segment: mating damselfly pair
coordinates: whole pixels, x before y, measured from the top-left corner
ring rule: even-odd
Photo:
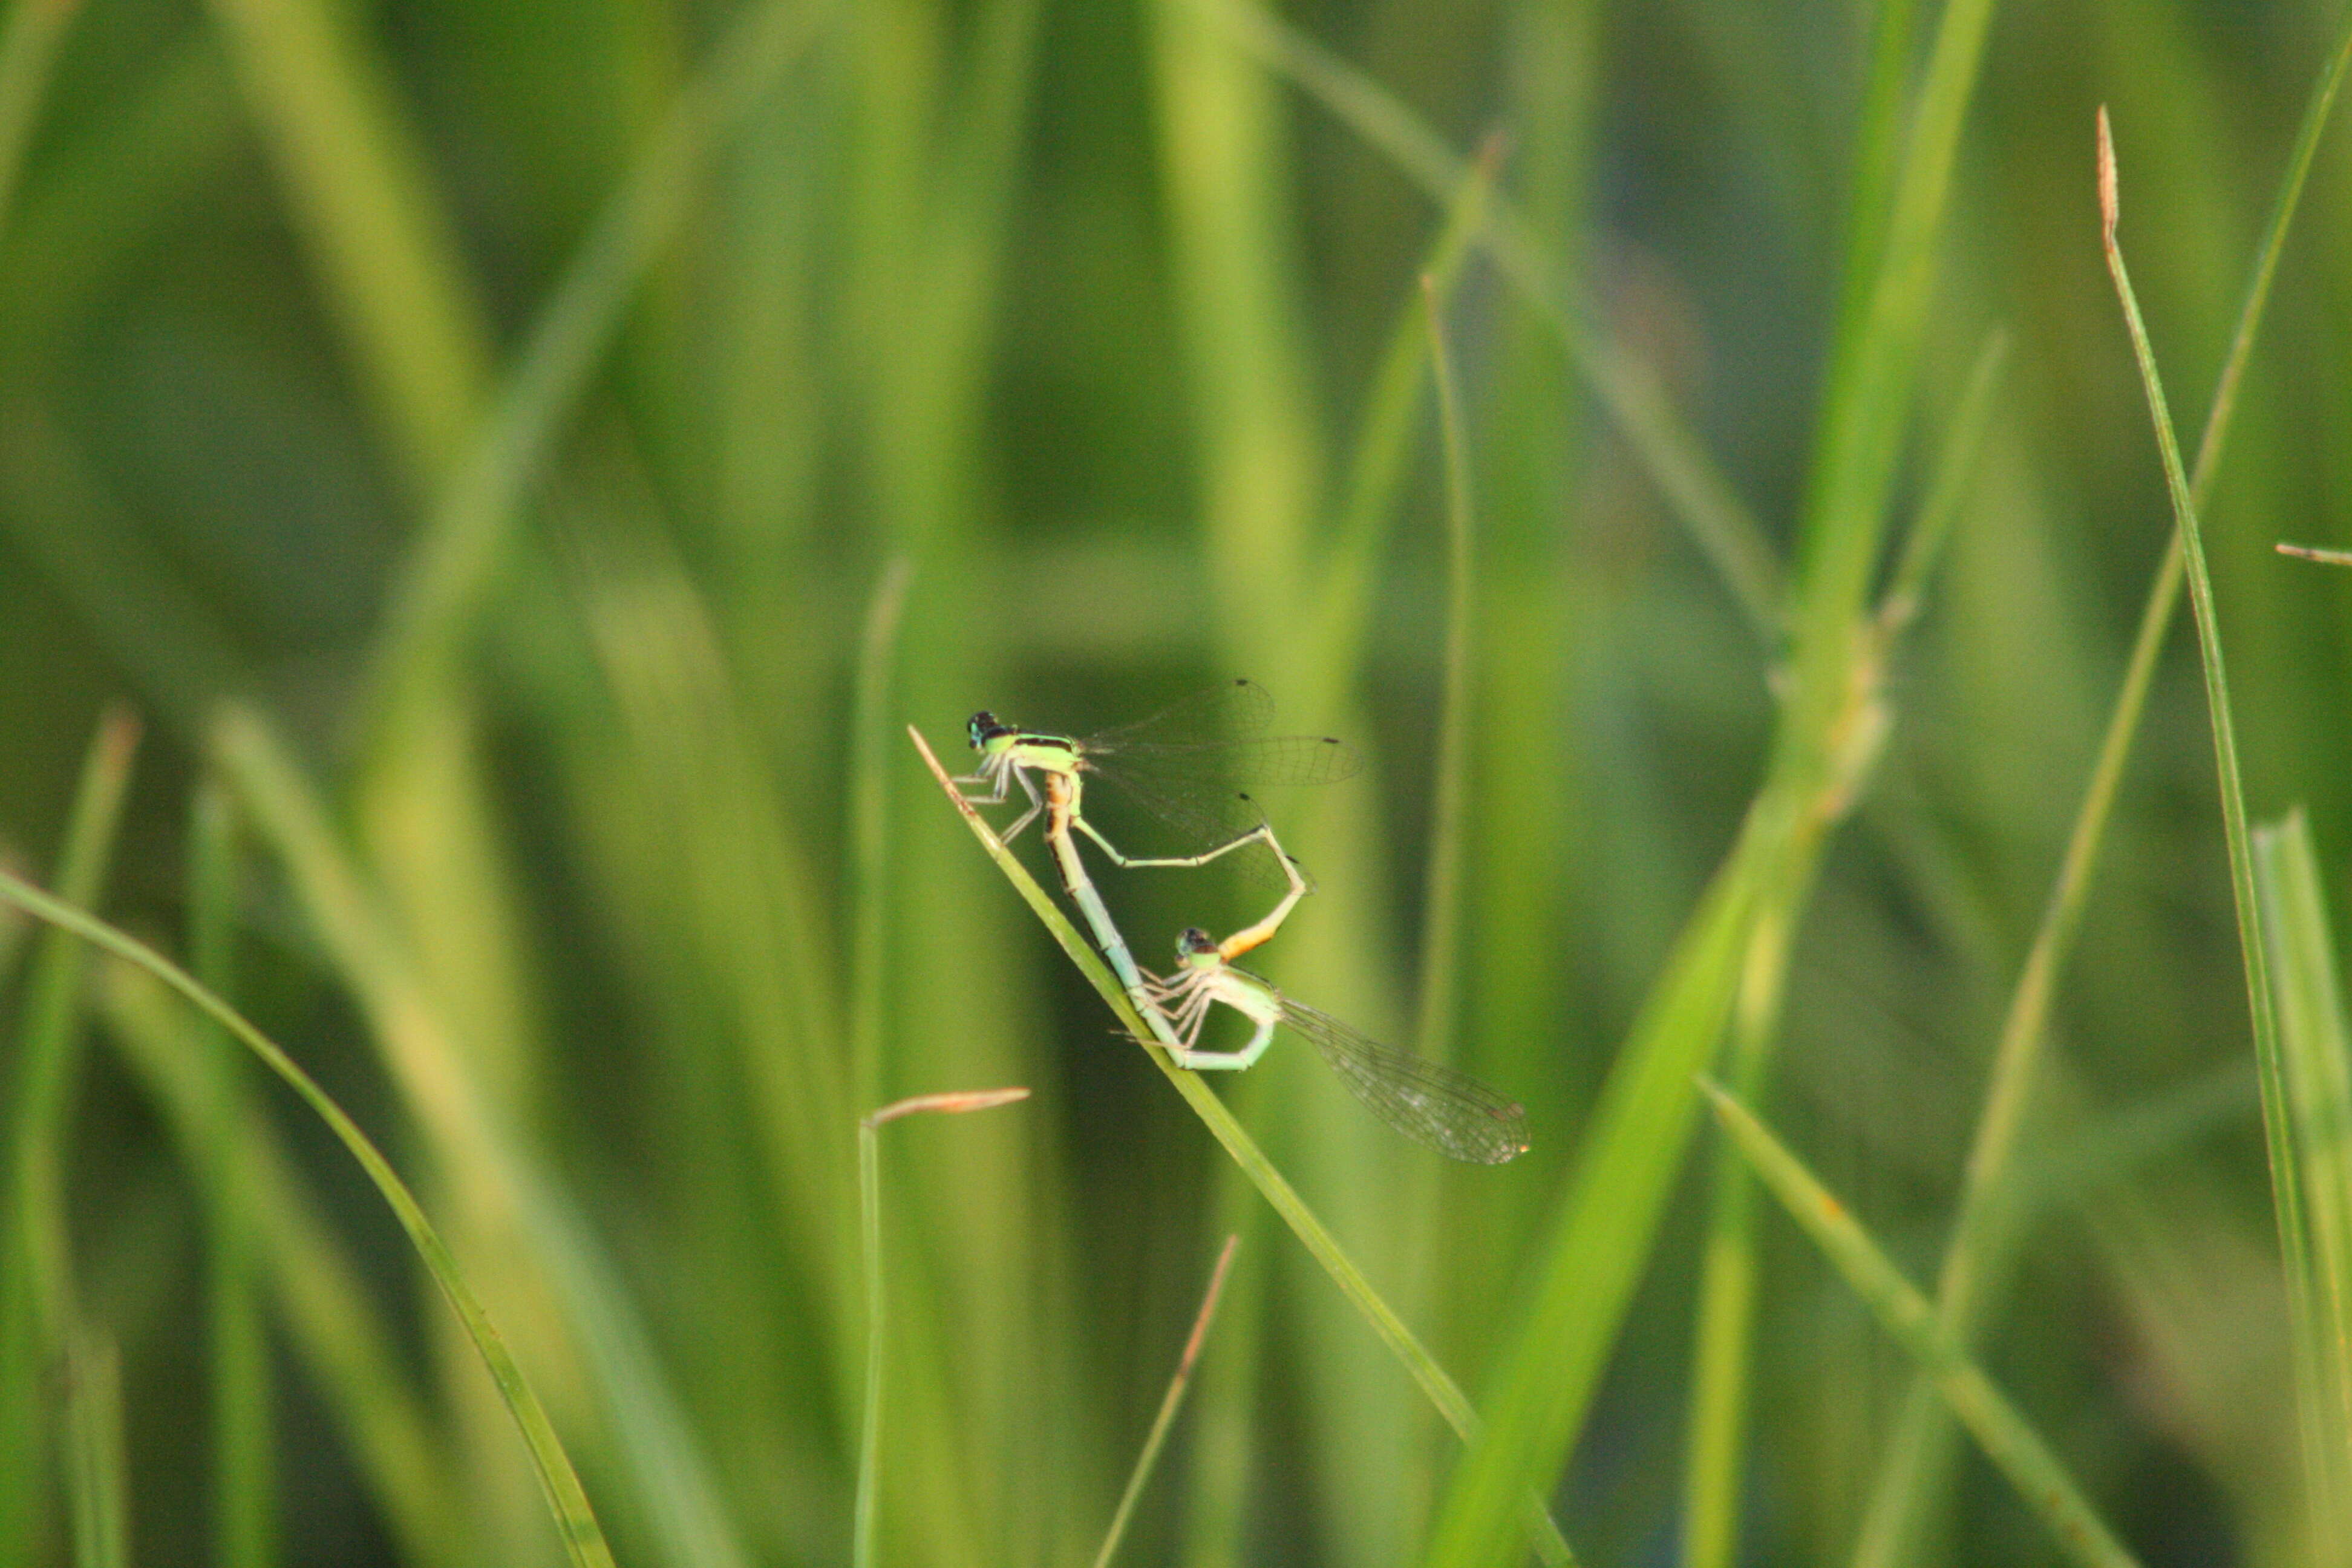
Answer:
[[[1234,679],[1144,721],[1082,738],[1022,729],[983,710],[969,721],[969,742],[982,758],[978,771],[955,782],[982,788],[967,797],[978,804],[1004,804],[1017,785],[1029,805],[1000,836],[1008,842],[1038,817],[1066,891],[1083,914],[1119,981],[1177,1064],[1194,1070],[1244,1069],[1260,1058],[1279,1024],[1309,1040],[1350,1091],[1397,1131],[1459,1161],[1505,1163],[1527,1148],[1524,1108],[1466,1075],[1373,1040],[1328,1015],[1297,1002],[1230,961],[1271,938],[1312,886],[1243,786],[1324,784],[1349,777],[1361,766],[1355,753],[1334,737],[1264,735],[1273,704],[1262,687]],[[1166,978],[1141,971],[1096,889],[1076,847],[1081,832],[1121,868],[1202,867],[1237,852],[1280,876],[1281,900],[1264,919],[1219,941],[1195,927],[1177,939],[1177,968]],[[1200,848],[1185,856],[1134,857],[1120,851],[1084,814],[1088,780],[1100,779]],[[1250,1020],[1255,1032],[1238,1051],[1202,1050],[1198,1044],[1212,1006],[1221,1003]]]

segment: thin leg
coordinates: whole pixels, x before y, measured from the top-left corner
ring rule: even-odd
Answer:
[[[1030,802],[1029,809],[999,835],[1000,842],[1011,843],[1039,814],[1045,805],[1026,771],[1016,767],[1007,769],[1008,777],[1018,782]],[[1000,784],[1000,800],[1004,791]]]
[[[1181,1048],[1171,1047],[1171,1055],[1179,1065],[1192,1070],[1237,1070],[1248,1068],[1262,1056],[1271,1041],[1276,1026],[1272,1019],[1260,1024],[1255,1034],[1244,1047],[1234,1052],[1200,1051],[1187,1046]],[[1197,1025],[1193,1036],[1188,1037],[1197,1037]]]
[[[1286,865],[1286,873],[1297,879],[1295,870],[1289,870],[1289,859],[1274,838],[1270,826],[1262,823],[1221,846],[1195,856],[1161,858],[1131,858],[1118,849],[1083,815],[1073,817],[1074,826],[1093,839],[1113,863],[1123,868],[1200,867],[1255,841],[1264,841]]]
[[[970,775],[954,775],[951,781],[958,784],[993,784],[992,793],[985,795],[967,794],[964,798],[975,804],[1002,805],[1008,797],[1010,776],[1013,771],[1009,765],[1010,760],[1008,756],[984,765],[981,771]]]
[[[1271,939],[1299,900],[1312,889],[1294,858],[1282,848],[1269,824],[1262,823],[1223,845],[1194,857],[1139,858],[1125,856],[1083,816],[1075,816],[1072,823],[1094,840],[1115,863],[1123,868],[1199,867],[1254,841],[1262,841],[1276,859],[1290,887],[1276,909],[1261,921],[1232,934],[1220,944],[1220,952],[1228,962]]]

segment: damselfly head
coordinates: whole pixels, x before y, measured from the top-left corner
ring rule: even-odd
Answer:
[[[1210,967],[1222,960],[1217,942],[1202,927],[1185,928],[1177,940],[1177,953],[1180,964],[1193,967]]]
[[[969,741],[972,749],[985,753],[992,749],[990,742],[1000,738],[1008,739],[1015,733],[1013,728],[1001,722],[992,712],[982,710],[973,714],[968,723]]]

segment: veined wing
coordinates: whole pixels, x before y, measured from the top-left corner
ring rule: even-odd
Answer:
[[[1244,679],[1221,682],[1141,720],[1103,731],[1080,742],[1085,750],[1116,750],[1144,742],[1183,745],[1219,744],[1262,732],[1270,721],[1275,708],[1271,696],[1258,684]]]
[[[1282,1000],[1285,1023],[1308,1039],[1355,1096],[1397,1131],[1451,1158],[1468,1163],[1499,1165],[1528,1149],[1524,1108],[1470,1076],[1374,1041],[1331,1016],[1285,996]]]
[[[1222,682],[1147,719],[1097,733],[1078,742],[1081,752],[1097,771],[1126,770],[1171,783],[1213,784],[1235,788],[1256,784],[1301,784],[1331,783],[1354,774],[1362,765],[1355,752],[1335,738],[1307,735],[1264,737],[1275,707],[1265,689],[1244,679]]]
[[[1102,743],[1091,741],[1082,743],[1083,764],[1101,773],[1143,776],[1168,784],[1234,788],[1259,785],[1304,785],[1334,783],[1352,776],[1362,768],[1360,754],[1334,736],[1291,735],[1215,742],[1145,742]]]

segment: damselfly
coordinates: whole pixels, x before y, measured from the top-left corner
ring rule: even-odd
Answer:
[[[1286,995],[1270,983],[1229,963],[1242,950],[1232,938],[1221,944],[1199,928],[1189,928],[1177,939],[1178,968],[1170,978],[1147,977],[1145,991],[1168,1018],[1180,1043],[1168,1047],[1177,1064],[1195,1070],[1244,1069],[1262,1057],[1279,1024],[1306,1037],[1355,1096],[1396,1131],[1457,1161],[1493,1164],[1507,1162],[1528,1149],[1524,1108],[1465,1074],[1374,1041],[1339,1019]],[[1209,1009],[1219,1002],[1242,1014],[1256,1026],[1252,1038],[1239,1050],[1222,1052],[1197,1048]]]

